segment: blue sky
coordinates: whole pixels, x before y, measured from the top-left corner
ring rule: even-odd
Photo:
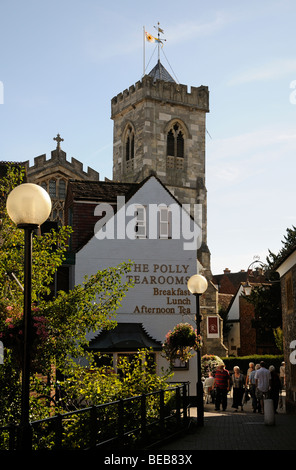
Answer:
[[[210,93],[210,112],[207,117],[206,180],[208,195],[208,243],[212,256],[212,270],[214,274],[221,273],[227,266],[232,272],[247,268],[255,255],[264,261],[269,249],[278,253],[287,228],[296,225],[295,203],[296,111],[296,49],[295,32],[296,2],[292,0],[266,0],[242,2],[232,0],[186,1],[169,0],[142,2],[114,0],[109,4],[100,0],[2,0],[0,6],[0,82],[4,91],[3,103],[0,90],[0,160],[33,162],[34,157],[46,153],[48,158],[55,145],[53,139],[59,132],[64,139],[62,146],[69,160],[73,157],[100,172],[101,179],[112,177],[112,123],[110,115],[111,98],[141,79],[143,72],[143,26],[152,34],[156,33],[154,26],[159,22],[165,33],[166,42],[161,57],[163,64],[183,84],[190,86],[208,85]],[[153,45],[146,43],[145,54],[148,73],[158,58]]]

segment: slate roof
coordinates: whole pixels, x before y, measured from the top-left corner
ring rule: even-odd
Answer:
[[[139,188],[139,183],[124,183],[101,181],[81,181],[71,180],[70,185],[73,197],[77,200],[88,201],[92,200],[98,201],[102,201],[110,203],[115,202],[116,204],[117,196],[121,195],[129,197],[135,190]]]
[[[231,294],[234,295],[241,284],[242,282],[246,282],[248,275],[246,271],[241,271],[239,272],[233,273],[229,272],[218,275],[213,275],[213,277],[212,282],[216,285],[218,285],[218,289],[219,293],[227,294]]]
[[[163,80],[163,81],[176,83],[176,82],[169,73],[166,69],[161,63],[159,60],[158,62],[154,68],[152,69],[148,75],[149,76],[153,78],[155,80]]]
[[[92,340],[90,342],[88,349],[103,352],[110,351],[114,352],[123,351],[137,351],[144,348],[153,348],[153,350],[162,350],[162,344],[158,341],[152,338],[145,330],[142,323],[118,323],[114,329],[108,330],[103,330]]]

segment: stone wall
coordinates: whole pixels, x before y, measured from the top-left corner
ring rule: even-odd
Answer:
[[[291,363],[291,354],[293,350],[290,348],[291,342],[296,340],[296,264],[281,278],[282,313],[283,321],[284,350],[286,377],[286,406],[289,411],[296,412],[296,364]]]

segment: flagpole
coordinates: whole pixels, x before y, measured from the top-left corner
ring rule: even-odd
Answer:
[[[145,67],[145,26],[143,26],[143,75],[144,77]]]
[[[158,23],[158,62],[160,62],[160,38],[159,25],[159,21]]]
[[[160,75],[160,79],[162,79],[161,75],[160,62],[160,33],[159,24],[160,24],[158,21],[158,29],[157,27],[158,31],[158,59],[159,69]]]

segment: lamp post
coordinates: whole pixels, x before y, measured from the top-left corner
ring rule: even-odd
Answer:
[[[252,286],[249,281],[249,276],[251,267],[255,264],[258,264],[265,273],[266,273],[267,268],[266,264],[265,264],[261,262],[259,257],[255,255],[254,260],[252,263],[251,262],[247,269],[247,279],[245,283],[242,283],[243,290],[245,295],[247,296],[251,295],[252,290]]]
[[[196,300],[196,325],[197,335],[200,335],[200,324],[202,318],[200,312],[200,297],[207,289],[208,283],[205,277],[199,274],[195,274],[188,279],[187,286],[189,291],[195,296]],[[201,357],[200,350],[198,347],[197,352],[197,382],[196,386],[197,406],[197,421],[199,426],[203,426],[204,422],[203,392],[203,386],[201,378]]]
[[[48,219],[51,209],[51,200],[47,192],[37,184],[25,183],[16,187],[9,193],[6,205],[8,214],[11,219],[19,228],[24,230],[25,239],[24,258],[24,302],[23,325],[23,352],[22,375],[21,413],[20,428],[20,446],[23,450],[29,448],[31,441],[31,430],[29,418],[30,377],[30,352],[31,318],[31,288],[32,266],[32,232]]]

